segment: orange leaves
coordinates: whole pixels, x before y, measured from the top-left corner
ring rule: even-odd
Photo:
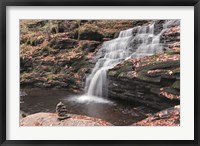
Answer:
[[[150,70],[147,72],[150,76],[151,75],[158,73],[167,74],[172,75],[174,73],[170,70],[163,70],[157,69],[155,70]]]
[[[87,57],[88,59],[92,59],[93,55],[93,53],[88,53]]]
[[[165,35],[169,35],[175,33],[180,32],[180,26],[175,26],[177,27],[173,27],[168,30],[165,34]]]
[[[167,54],[162,54],[164,55],[159,55],[159,57],[157,57],[156,61],[158,62],[162,62],[170,60],[179,60],[180,58],[180,54],[169,55]]]
[[[165,110],[159,112],[153,115],[151,115],[147,118],[132,125],[137,126],[180,126],[180,106],[178,105],[179,106],[172,107]]]
[[[174,53],[173,51],[171,52],[166,52],[159,54],[151,56],[144,57],[139,60],[141,60],[140,62],[142,63],[139,63],[139,66],[144,66],[154,64],[158,62],[163,62],[173,60],[180,60],[180,53],[177,52],[178,53]],[[173,49],[176,51],[176,49],[178,50],[178,48],[176,48]]]
[[[55,61],[55,56],[47,56],[42,58],[41,57],[41,61]]]

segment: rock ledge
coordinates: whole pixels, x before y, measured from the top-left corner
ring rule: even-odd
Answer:
[[[20,126],[112,126],[112,124],[103,120],[96,118],[86,116],[82,115],[69,114],[70,118],[66,119],[61,121],[57,120],[57,114],[55,113],[46,113],[40,112],[42,113],[38,113],[30,115],[20,120]]]

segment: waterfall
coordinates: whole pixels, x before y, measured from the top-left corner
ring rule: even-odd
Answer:
[[[138,58],[151,55],[162,52],[163,50],[163,44],[160,43],[160,36],[172,26],[175,25],[180,22],[176,20],[166,20],[164,24],[163,23],[163,28],[160,32],[159,34],[155,35],[154,31],[155,27],[155,22],[157,21],[152,21],[152,23],[147,25],[135,27],[130,29],[125,30],[120,32],[118,38],[108,41],[104,42],[101,47],[97,54],[101,56],[96,63],[90,75],[87,77],[85,86],[85,90],[86,94],[84,97],[85,98],[94,100],[95,97],[106,97],[107,93],[105,89],[107,88],[107,70],[112,68],[119,63],[124,60],[130,58]]]
[[[131,49],[130,45],[130,41],[132,37],[132,30],[134,29],[129,29],[120,32],[119,37],[110,41],[104,42],[100,50],[102,52],[104,52],[104,57],[99,59],[95,65],[91,73],[86,80],[86,86],[85,90],[86,90],[88,96],[100,96],[98,97],[106,96],[106,91],[105,93],[103,89],[106,88],[107,84],[106,79],[106,74],[107,70],[113,67],[120,62],[130,56],[130,52],[129,50]]]

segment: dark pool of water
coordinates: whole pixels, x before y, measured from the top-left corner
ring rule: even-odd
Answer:
[[[110,122],[115,125],[129,125],[140,120],[141,120],[146,117],[145,114],[154,113],[155,111],[146,107],[140,106],[134,106],[127,102],[128,103],[122,103],[118,101],[111,101],[111,103],[93,102],[77,102],[76,100],[72,100],[79,96],[67,91],[59,90],[43,90],[36,89],[32,90],[25,90],[28,95],[20,97],[20,110],[28,114],[33,114],[39,112],[55,112],[55,110],[57,103],[61,101],[65,104],[67,108],[69,113],[74,114],[78,114],[85,115],[93,117],[100,118],[109,122]]]

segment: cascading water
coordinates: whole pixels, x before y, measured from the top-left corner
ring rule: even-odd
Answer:
[[[100,96],[98,97],[106,96],[105,93],[104,91],[103,93],[103,88],[106,88],[107,83],[106,82],[106,74],[107,70],[113,67],[118,63],[125,59],[126,58],[130,55],[129,49],[130,40],[132,37],[132,29],[127,29],[129,30],[122,31],[120,32],[119,37],[115,39],[110,41],[104,42],[102,46],[101,51],[104,52],[104,57],[99,59],[95,65],[95,66],[92,71],[92,72],[86,80],[86,87],[87,95],[90,96]]]
[[[105,97],[107,96],[106,89],[105,91],[107,84],[107,77],[106,79],[107,74],[107,70],[112,68],[117,64],[126,59],[131,58],[138,58],[155,54],[155,53],[159,53],[163,51],[163,46],[160,42],[160,36],[166,31],[173,25],[180,22],[176,20],[166,20],[160,33],[156,35],[154,33],[155,25],[155,21],[148,25],[136,27],[122,31],[119,34],[118,38],[108,41],[104,42],[101,48],[97,54],[100,54],[102,57],[99,58],[94,67],[90,75],[87,77],[85,86],[85,90],[86,94],[79,99],[84,100],[89,100],[94,101],[98,98],[97,103],[98,101],[100,102],[104,100],[99,100],[99,97]]]

